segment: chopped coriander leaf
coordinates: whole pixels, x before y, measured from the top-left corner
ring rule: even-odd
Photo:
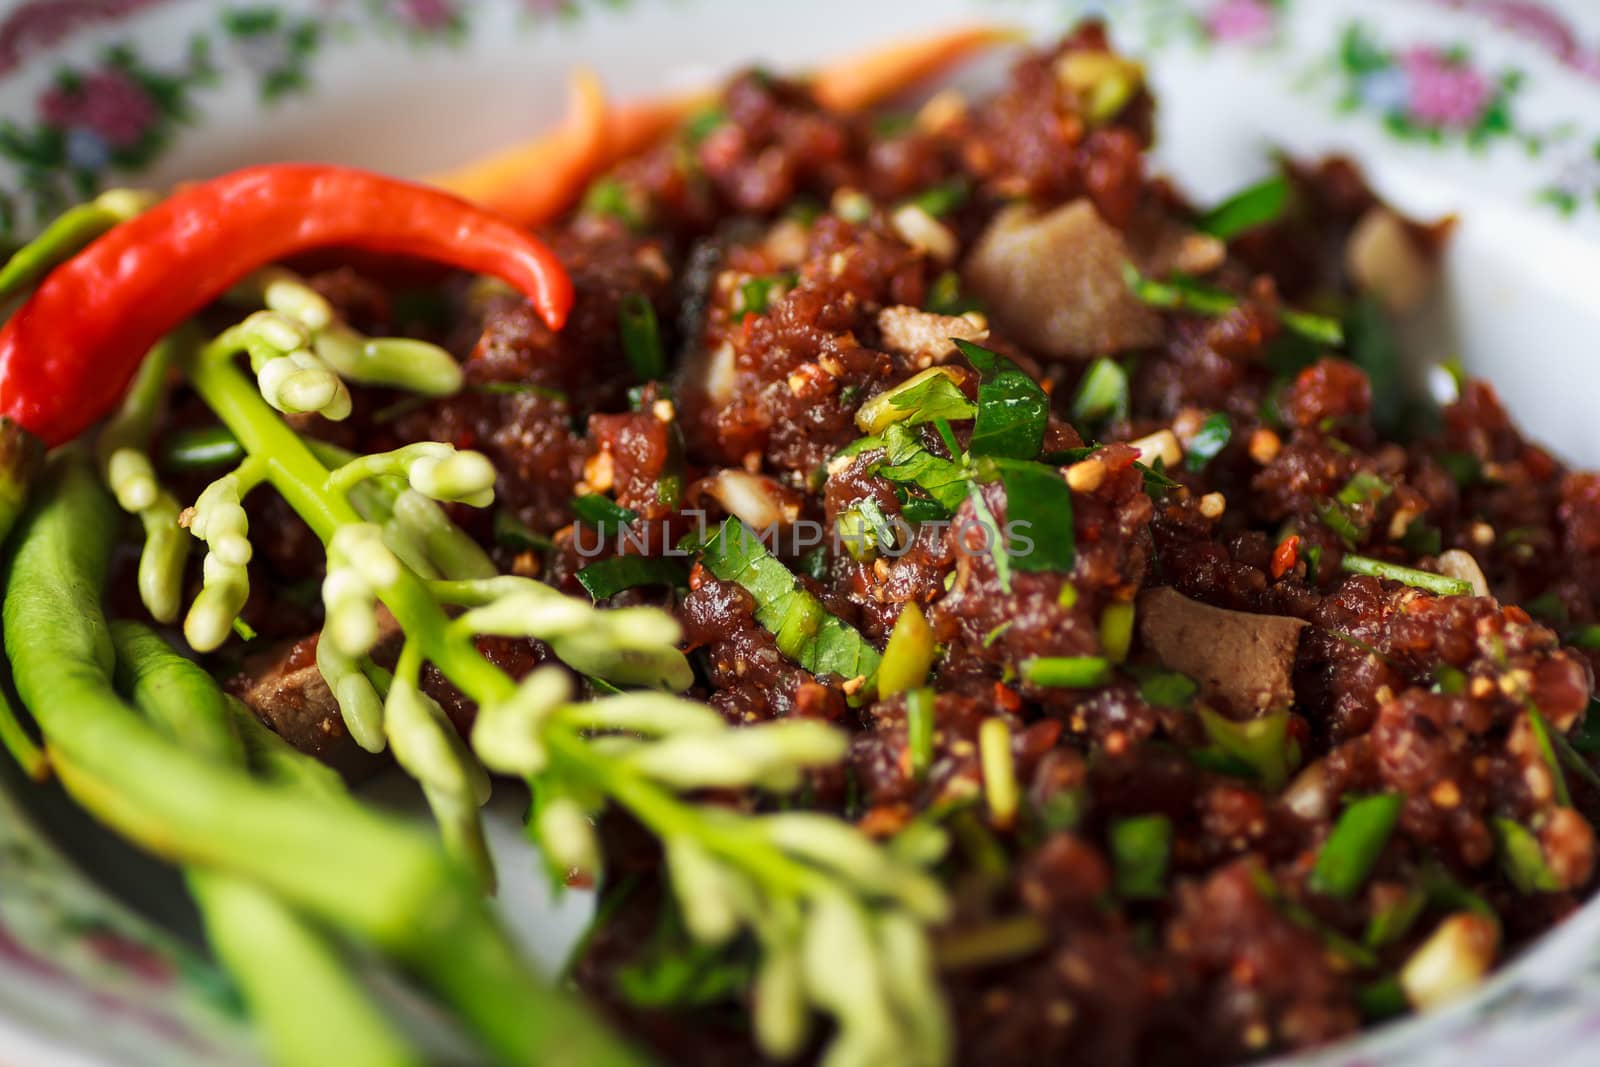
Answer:
[[[1538,838],[1528,829],[1508,818],[1494,818],[1492,823],[1502,869],[1513,885],[1523,894],[1558,891],[1562,888],[1560,882],[1547,865]]]
[[[1185,450],[1185,466],[1192,472],[1202,471],[1228,444],[1232,435],[1232,423],[1224,412],[1215,412],[1206,418],[1199,429],[1191,438]]]
[[[935,695],[932,689],[921,688],[907,692],[905,696],[907,739],[913,773],[920,779],[932,765],[934,750],[935,714]]]
[[[885,431],[882,441],[885,451],[885,461],[876,473],[891,481],[916,486],[948,511],[953,512],[968,495],[969,473],[964,463],[938,456],[924,448],[914,430],[896,423]]]
[[[551,539],[538,533],[504,509],[499,509],[493,514],[493,536],[496,543],[504,547],[519,551],[544,551],[554,547]]]
[[[1291,185],[1284,175],[1275,175],[1242,190],[1212,208],[1197,220],[1196,229],[1225,241],[1247,230],[1274,222],[1282,217],[1290,202]]]
[[[1152,814],[1119,819],[1112,822],[1108,836],[1115,874],[1115,887],[1118,894],[1127,899],[1158,899],[1164,895],[1164,884],[1170,853],[1172,826],[1167,816]]]
[[[1348,355],[1367,374],[1371,387],[1371,415],[1374,425],[1387,436],[1402,430],[1406,391],[1402,375],[1402,354],[1387,312],[1374,294],[1362,293],[1350,309],[1345,322]]]
[[[1404,800],[1400,794],[1382,794],[1363,798],[1348,805],[1319,851],[1308,881],[1310,890],[1344,900],[1350,899],[1366,882],[1397,822]]]
[[[1129,409],[1129,381],[1127,371],[1114,360],[1102,356],[1091,364],[1082,379],[1071,403],[1071,414],[1074,420],[1094,424],[1125,419]]]
[[[1347,554],[1341,559],[1340,568],[1350,573],[1367,575],[1397,581],[1442,596],[1472,596],[1472,584],[1466,580],[1453,578],[1355,554]]]
[[[618,315],[622,345],[625,356],[636,377],[642,381],[657,381],[665,375],[666,363],[655,310],[649,299],[640,293],[629,293],[623,297],[619,305]]]
[[[1143,475],[1143,487],[1148,495],[1157,498],[1164,492],[1178,487],[1180,484],[1166,474],[1163,460],[1158,457],[1149,465],[1136,461],[1134,465]]]
[[[936,219],[962,207],[969,198],[970,190],[968,182],[960,177],[925,189],[909,200],[909,204],[920,208]]]
[[[1042,464],[1016,461],[997,461],[1000,479],[1006,495],[1007,531],[1016,534],[1009,546],[1012,566],[1019,572],[1070,572],[1076,555],[1073,507],[1071,490],[1057,470]]]
[[[1049,414],[1049,399],[1037,382],[1005,359],[975,344],[958,339],[954,342],[980,374],[976,420],[968,446],[970,455],[1030,459],[1039,455]]]
[[[1032,657],[1021,662],[1019,674],[1023,681],[1037,686],[1057,688],[1089,688],[1105,684],[1112,678],[1111,664],[1102,656],[1075,656],[1071,657]]]
[[[574,576],[595,601],[604,600],[622,591],[643,586],[669,586],[682,587],[687,585],[687,573],[680,560],[656,557],[620,556],[593,563],[577,571]]]
[[[864,433],[881,434],[890,424],[898,422],[914,425],[939,419],[964,420],[974,418],[978,409],[964,394],[957,383],[959,372],[949,367],[931,367],[863,403],[856,413],[855,422]]]
[[[953,270],[947,270],[935,278],[929,288],[925,303],[926,310],[942,315],[959,316],[969,312],[981,310],[981,305],[977,300],[962,293],[959,273]]]
[[[596,527],[608,536],[618,529],[628,526],[638,519],[638,513],[620,505],[610,498],[600,494],[587,494],[571,499],[569,507],[578,520]]]
[[[908,524],[915,526],[928,522],[938,521],[949,517],[950,511],[936,501],[926,497],[911,494],[902,487],[898,487],[898,494],[902,494],[901,505],[901,516]]]
[[[1284,786],[1292,767],[1292,754],[1288,731],[1289,712],[1280,709],[1257,718],[1243,721],[1229,719],[1205,707],[1199,707],[1198,712],[1207,736],[1220,751],[1241,761],[1251,767],[1265,786],[1272,791]]]
[[[756,618],[769,632],[778,633],[792,613],[809,617],[812,606],[822,606],[815,596],[801,587],[795,576],[765,548],[756,535],[735,518],[726,519],[701,550],[701,563],[718,579],[737,583],[753,596],[757,607]],[[879,654],[853,627],[824,610],[815,631],[788,654],[814,675],[833,674],[845,679],[875,676],[880,660]]]

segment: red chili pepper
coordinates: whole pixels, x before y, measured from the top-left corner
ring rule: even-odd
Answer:
[[[317,164],[276,164],[248,168],[185,188],[138,217],[116,227],[52,272],[0,332],[0,411],[53,446],[71,439],[110,411],[147,351],[157,340],[257,268],[317,247],[351,247],[416,257],[502,278],[527,296],[552,330],[563,326],[573,297],[570,281],[554,255],[534,237],[448,193],[363,171]]]
[[[1299,535],[1291,534],[1276,546],[1271,559],[1270,570],[1273,579],[1279,579],[1296,565],[1298,558],[1298,547],[1301,539]]]

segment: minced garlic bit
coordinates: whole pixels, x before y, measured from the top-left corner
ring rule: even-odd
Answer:
[[[1202,496],[1199,501],[1199,509],[1201,514],[1208,519],[1220,518],[1226,510],[1226,498],[1221,492],[1211,492]]]
[[[957,240],[953,232],[925,209],[915,204],[906,204],[896,209],[891,216],[890,223],[896,234],[909,244],[924,251],[937,260],[948,263],[954,260],[959,250]]]
[[[1460,549],[1451,549],[1440,554],[1438,562],[1438,570],[1444,575],[1466,581],[1471,584],[1474,596],[1485,597],[1492,595],[1485,575],[1473,556]]]
[[[919,110],[914,119],[915,128],[924,132],[937,133],[960,121],[967,113],[967,101],[965,95],[958,89],[951,87],[942,90],[929,99]]]
[[[671,400],[663,398],[654,401],[651,406],[651,412],[657,420],[663,423],[670,423],[674,420],[676,413],[674,404]]]
[[[1158,458],[1168,468],[1174,467],[1183,460],[1183,450],[1176,435],[1169,429],[1164,429],[1127,443],[1139,451],[1139,461],[1151,466]]]
[[[1277,456],[1281,448],[1281,441],[1278,435],[1269,429],[1261,428],[1253,432],[1248,445],[1248,452],[1252,460],[1262,466],[1270,464]]]
[[[1069,466],[1066,471],[1066,481],[1073,491],[1083,493],[1092,493],[1103,484],[1106,473],[1105,461],[1097,457],[1090,457]]]

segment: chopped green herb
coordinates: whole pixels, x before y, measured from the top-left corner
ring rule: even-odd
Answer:
[[[1142,699],[1151,706],[1175,709],[1187,708],[1198,693],[1198,685],[1186,675],[1177,672],[1159,671],[1145,672],[1139,687]]]
[[[1130,290],[1140,301],[1157,308],[1209,316],[1225,314],[1240,304],[1238,298],[1230,293],[1176,273],[1163,282],[1144,277],[1132,264],[1124,262],[1123,268],[1124,279]],[[1343,328],[1337,319],[1283,307],[1278,312],[1278,319],[1286,328],[1315,343],[1327,346],[1339,346],[1344,343]]]
[[[1374,294],[1362,293],[1350,309],[1345,323],[1349,358],[1368,375],[1372,400],[1371,415],[1374,424],[1385,436],[1401,432],[1407,394],[1402,373],[1403,359],[1388,313]]]
[[[548,538],[536,532],[504,508],[496,510],[493,519],[493,536],[496,543],[504,547],[519,551],[546,551],[553,547],[553,542]]]
[[[1587,755],[1600,753],[1600,697],[1591,697],[1584,716],[1570,734],[1570,742],[1575,751]]]
[[[1019,572],[1071,572],[1076,554],[1072,493],[1059,471],[1036,462],[997,461],[1001,483],[1006,493],[1007,529],[1015,536],[1008,546],[1012,566]]]
[[[1600,649],[1600,624],[1590,624],[1579,628],[1567,636],[1569,643],[1579,648],[1594,650]]]
[[[1289,712],[1281,709],[1251,720],[1233,721],[1203,706],[1197,709],[1205,732],[1217,749],[1251,767],[1266,788],[1276,791],[1285,784],[1292,769],[1291,748],[1288,736]]]
[[[1070,411],[1075,421],[1091,424],[1098,424],[1108,421],[1120,421],[1126,418],[1129,410],[1129,381],[1127,372],[1119,363],[1101,356],[1091,364],[1082,379],[1072,401]]]
[[[1419,516],[1410,522],[1401,541],[1402,547],[1415,556],[1436,556],[1440,554],[1443,544],[1441,531]]]
[[[907,692],[905,698],[907,741],[913,772],[919,779],[925,776],[933,761],[935,722],[935,695],[932,689],[921,688]]]
[[[997,826],[1009,826],[1015,818],[1019,805],[1019,790],[1012,747],[1013,737],[1010,727],[1002,717],[989,717],[980,724],[978,736],[979,758],[985,795],[991,818]]]
[[[587,494],[572,499],[569,505],[577,520],[596,527],[606,536],[630,525],[638,519],[638,513],[620,505],[610,498],[600,494]]]
[[[1467,677],[1464,672],[1448,664],[1439,664],[1433,671],[1435,683],[1431,690],[1435,692],[1448,695],[1459,695],[1465,692],[1468,684]]]
[[[933,632],[917,603],[908,601],[902,608],[889,637],[878,673],[878,695],[884,697],[923,687],[938,653]]]
[[[682,128],[685,136],[691,145],[697,145],[710,134],[726,122],[728,118],[727,114],[721,107],[711,106],[700,110],[686,119]]]
[[[1526,894],[1558,891],[1563,887],[1545,861],[1539,841],[1533,833],[1515,821],[1507,818],[1494,818],[1492,823],[1499,850],[1500,861],[1503,871],[1519,892]]]
[[[1036,814],[1041,827],[1048,832],[1055,832],[1075,829],[1082,821],[1087,804],[1086,792],[1081,788],[1063,789],[1050,795]]]
[[[219,426],[185,429],[165,435],[160,445],[159,464],[163,470],[179,473],[207,470],[240,462],[245,454],[243,448],[227,427]]]
[[[680,560],[657,557],[618,556],[593,563],[577,571],[574,576],[595,601],[604,600],[621,591],[638,587],[659,585],[685,587],[688,579],[687,573]]]
[[[1166,816],[1153,814],[1120,819],[1112,822],[1108,836],[1115,874],[1115,885],[1117,893],[1126,899],[1158,899],[1164,894],[1164,882],[1170,854],[1172,824]]]
[[[1006,536],[984,497],[981,486],[971,482],[968,495],[975,517],[982,531],[988,552],[995,566],[996,578],[1002,592],[1010,594],[1011,590],[1011,561]]]
[[[732,517],[723,523],[702,549],[701,562],[717,579],[736,582],[752,595],[757,606],[756,620],[775,635],[792,613],[809,614],[810,607],[821,603],[801,586],[795,576],[762,545],[759,539],[740,521]],[[874,676],[879,666],[880,655],[852,626],[825,611],[816,631],[788,654],[813,675],[834,674],[845,679]]]
[[[1484,482],[1482,466],[1478,459],[1469,453],[1456,451],[1445,451],[1437,454],[1435,458],[1459,487],[1466,488]]]
[[[1364,1019],[1371,1022],[1379,1022],[1406,1014],[1410,1009],[1409,1001],[1399,980],[1394,976],[1387,976],[1361,986],[1356,993],[1357,1005]]]
[[[1553,792],[1556,800],[1561,806],[1572,807],[1572,799],[1554,741],[1555,734],[1540,711],[1530,704],[1525,711],[1537,748],[1551,775]]]
[[[740,314],[765,315],[768,311],[776,290],[786,289],[794,284],[795,278],[789,274],[758,276],[747,279],[740,285],[735,311]]]
[[[912,429],[895,423],[885,431],[882,441],[885,451],[885,464],[877,470],[878,474],[893,482],[915,485],[949,512],[953,512],[969,494],[969,471],[964,463],[938,456],[927,450]]]
[[[1430,861],[1422,866],[1419,872],[1419,884],[1426,894],[1430,903],[1450,911],[1467,911],[1492,919],[1497,918],[1493,908],[1478,894],[1466,888],[1445,868],[1436,861]]]
[[[1290,330],[1314,342],[1331,347],[1340,347],[1345,343],[1344,330],[1340,322],[1335,318],[1283,307],[1278,313],[1279,321]]]
[[[649,299],[639,292],[624,295],[619,305],[618,315],[622,346],[626,358],[637,379],[647,382],[662,379],[666,370],[665,358],[655,310]]]
[[[1397,900],[1379,909],[1372,917],[1368,924],[1362,941],[1368,948],[1378,949],[1398,941],[1408,932],[1427,904],[1428,894],[1420,888],[1410,888]]]
[[[942,419],[957,421],[971,419],[977,414],[978,409],[962,392],[957,382],[958,371],[947,367],[931,367],[863,403],[856,413],[855,422],[864,433],[881,434],[889,425],[900,422],[910,426]]]
[[[925,303],[926,310],[946,316],[960,316],[969,312],[981,310],[981,305],[977,300],[962,293],[959,273],[953,270],[947,270],[936,277],[930,286]]]
[[[826,577],[828,568],[828,554],[824,546],[820,545],[809,551],[798,560],[800,573],[817,581],[821,581]]]
[[[1103,656],[1073,656],[1069,657],[1034,657],[1021,661],[1020,674],[1023,681],[1037,686],[1059,688],[1089,688],[1106,684],[1112,677],[1112,666]]]
[[[1284,175],[1276,175],[1246,188],[1228,198],[1208,211],[1197,220],[1196,228],[1203,232],[1227,241],[1248,230],[1274,222],[1282,217],[1290,202],[1291,185]]]
[[[1550,730],[1549,735],[1555,750],[1563,763],[1574,772],[1593,789],[1600,792],[1600,776],[1590,764],[1583,754],[1579,752],[1572,740],[1558,731]],[[1582,732],[1582,725],[1578,730]]]
[[[1403,797],[1397,794],[1380,794],[1355,801],[1346,808],[1321,848],[1308,880],[1308,887],[1313,891],[1344,900],[1350,899],[1365,883],[1391,835],[1403,805]]]
[[[613,175],[596,179],[586,191],[581,204],[581,211],[585,214],[616,219],[632,230],[642,229],[646,221],[638,193]]]
[[[980,374],[976,421],[968,446],[968,454],[1032,460],[1039,454],[1049,413],[1049,399],[1037,382],[1005,359],[977,345],[959,339],[954,342]]]
[[[1379,476],[1367,471],[1357,471],[1337,493],[1337,498],[1340,503],[1351,506],[1375,503],[1387,498],[1393,491],[1392,486]]]
[[[651,947],[643,956],[617,969],[613,977],[614,988],[629,1004],[643,1008],[684,1008],[718,1004],[737,998],[752,980],[749,961],[729,952],[726,946],[712,946],[690,940],[680,929],[669,941],[659,938],[653,939]]]
[[[1340,568],[1350,573],[1366,575],[1400,582],[1442,596],[1472,596],[1472,585],[1465,580],[1453,578],[1355,554],[1347,554],[1341,559]]]
[[[241,618],[236,616],[231,623],[231,627],[234,633],[243,641],[248,642],[252,641],[258,636],[256,631],[247,623]]]
[[[1191,438],[1185,450],[1185,466],[1192,472],[1202,471],[1228,444],[1232,435],[1231,421],[1225,413],[1215,412],[1206,418],[1199,429]]]
[[[924,190],[909,200],[909,204],[920,208],[935,218],[941,217],[963,206],[970,196],[970,185],[965,179],[956,178]]]
[[[1135,617],[1135,604],[1130,601],[1113,601],[1102,610],[1099,627],[1099,637],[1103,654],[1112,664],[1120,664],[1126,659],[1132,640]]]

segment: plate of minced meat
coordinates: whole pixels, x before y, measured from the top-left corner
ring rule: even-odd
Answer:
[[[34,1065],[809,1064],[845,1067],[1431,1064],[1584,1063],[1600,1018],[1596,821],[1600,815],[1600,466],[1593,282],[1600,253],[1600,17],[1576,3],[1163,0],[1123,3],[478,3],[74,4],[39,0],[0,18],[0,1062]]]

